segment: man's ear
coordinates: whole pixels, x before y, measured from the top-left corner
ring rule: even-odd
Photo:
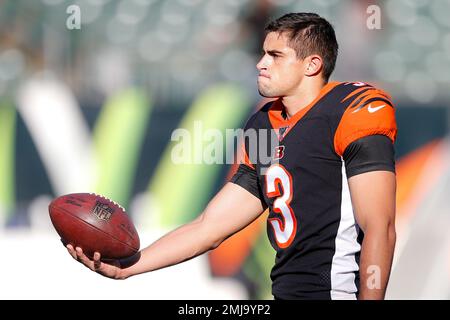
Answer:
[[[312,55],[308,57],[304,60],[307,62],[305,71],[305,75],[308,76],[314,76],[318,74],[322,71],[323,65],[323,61],[321,57],[317,55]]]

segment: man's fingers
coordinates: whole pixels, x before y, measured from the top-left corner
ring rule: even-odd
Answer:
[[[94,262],[91,260],[85,255],[80,247],[76,247],[76,252],[78,260],[84,264],[86,266],[92,270],[94,270]]]
[[[100,261],[101,257],[101,254],[99,252],[95,252],[94,255],[93,259],[95,260],[93,261],[98,261],[96,260]]]
[[[98,268],[99,270],[101,266],[101,260],[100,262],[101,256],[99,252],[95,252],[94,255],[93,260],[94,258],[94,268],[97,272]]]
[[[75,250],[72,245],[68,244],[66,247],[69,253],[73,258],[73,259],[77,260],[77,254]]]
[[[75,259],[80,262],[91,270],[99,273],[103,275],[104,275],[105,269],[105,265],[101,260],[101,255],[99,252],[95,252],[93,256],[93,259],[91,259],[84,254],[82,248],[78,247],[74,248],[73,245],[67,245],[66,247],[68,251],[72,256]]]

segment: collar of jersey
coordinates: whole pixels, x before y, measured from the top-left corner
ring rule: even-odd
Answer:
[[[287,119],[284,119],[282,114],[284,107],[281,102],[281,99],[274,101],[268,112],[269,119],[272,127],[274,129],[278,132],[278,129],[284,127],[288,127],[283,136],[284,138],[292,128],[299,120],[303,118],[308,111],[323,97],[335,87],[341,83],[339,82],[329,82],[323,87],[318,95],[310,104],[296,112],[293,116]]]

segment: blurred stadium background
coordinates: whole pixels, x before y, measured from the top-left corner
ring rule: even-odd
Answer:
[[[387,299],[450,299],[450,163],[449,133],[450,37],[450,0],[389,0],[385,1],[327,0],[79,0],[3,0],[0,6],[0,299],[88,298],[127,299],[271,299],[269,273],[275,254],[266,239],[264,217],[225,243],[217,250],[181,265],[119,282],[102,278],[73,262],[62,246],[48,218],[47,205],[53,197],[72,192],[96,192],[112,198],[126,207],[135,222],[144,245],[199,214],[212,195],[224,184],[232,169],[229,165],[175,165],[170,160],[172,130],[181,127],[193,130],[193,120],[201,120],[205,127],[221,129],[241,127],[260,101],[256,88],[256,65],[263,37],[262,29],[269,19],[293,11],[317,12],[332,21],[341,49],[333,81],[368,81],[390,92],[396,104],[399,133],[396,145],[398,182],[397,243],[394,265]],[[368,5],[381,7],[381,29],[370,30],[366,25]],[[81,13],[81,29],[69,30],[66,25],[69,5],[78,5]]]

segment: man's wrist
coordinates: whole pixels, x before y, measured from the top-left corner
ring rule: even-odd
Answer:
[[[120,280],[124,280],[131,276],[131,275],[128,271],[129,268],[123,269],[120,266],[119,268],[116,275],[116,279]]]
[[[132,270],[134,265],[140,260],[141,256],[141,250],[134,255],[130,257],[125,258],[118,260],[118,264],[119,270],[118,268],[117,278],[120,279],[126,279],[134,275],[134,274]]]

